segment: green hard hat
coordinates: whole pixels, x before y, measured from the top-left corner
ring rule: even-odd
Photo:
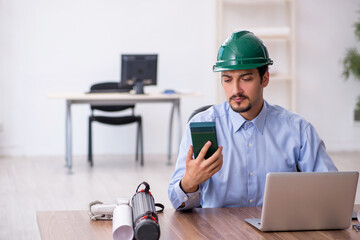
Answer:
[[[272,65],[273,61],[269,57],[267,49],[263,42],[251,32],[247,31],[241,31],[235,32],[229,38],[224,41],[219,50],[217,57],[217,62],[213,67],[213,71],[215,72],[233,70],[254,69],[264,65]]]

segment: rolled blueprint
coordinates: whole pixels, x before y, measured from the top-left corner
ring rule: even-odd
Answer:
[[[121,204],[117,206],[116,206],[113,212],[113,239],[116,240],[132,240],[134,236],[133,226],[132,219],[132,211],[131,207],[127,204]]]

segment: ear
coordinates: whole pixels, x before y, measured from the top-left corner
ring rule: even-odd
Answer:
[[[268,85],[269,81],[269,71],[266,71],[263,77],[262,86],[264,88]]]

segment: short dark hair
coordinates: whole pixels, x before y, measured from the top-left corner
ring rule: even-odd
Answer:
[[[268,71],[268,65],[264,65],[262,66],[261,66],[257,68],[260,76],[261,82],[262,84],[264,74]]]

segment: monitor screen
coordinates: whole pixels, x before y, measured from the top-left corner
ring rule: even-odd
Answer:
[[[144,90],[143,89],[144,85],[157,85],[157,54],[126,54],[121,56],[121,77],[120,86],[122,87],[126,86],[130,86],[134,88],[136,94],[143,94]]]

